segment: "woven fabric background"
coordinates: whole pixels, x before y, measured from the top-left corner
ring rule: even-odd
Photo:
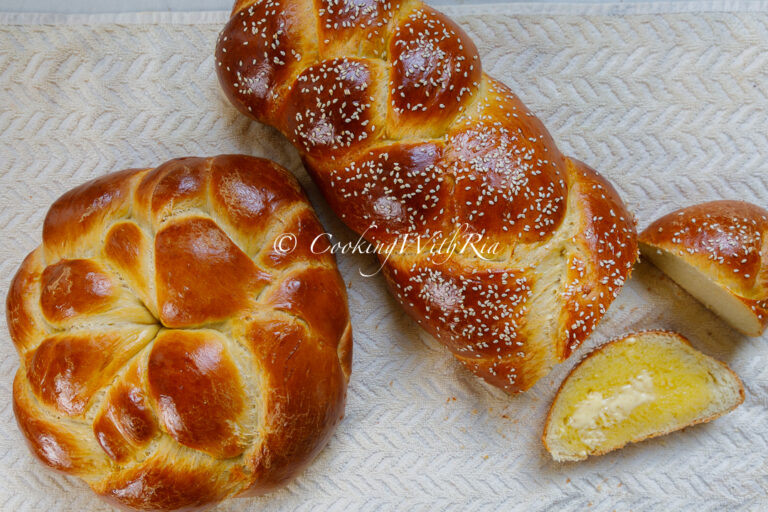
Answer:
[[[728,328],[648,264],[641,264],[597,331],[572,360],[560,366],[528,393],[514,398],[486,386],[452,361],[447,351],[416,327],[388,294],[382,277],[363,278],[376,267],[370,256],[339,256],[340,269],[348,282],[355,337],[354,360],[346,417],[327,448],[297,481],[266,498],[227,501],[216,510],[556,510],[767,510],[768,502],[768,337],[748,340]],[[485,69],[511,86],[544,121],[564,151],[591,164],[611,179],[644,227],[659,214],[683,205],[719,198],[742,198],[768,207],[768,12],[764,3],[699,4],[707,13],[687,4],[588,6],[476,6],[447,9],[477,42]],[[297,154],[276,132],[238,115],[219,91],[213,69],[213,47],[227,13],[61,17],[0,15],[0,289],[4,292],[22,257],[40,242],[42,220],[49,204],[67,189],[111,170],[157,164],[177,156],[241,152],[272,158],[292,170],[304,184],[327,229],[341,241],[355,238],[334,218],[301,167]],[[539,439],[547,408],[567,370],[592,347],[630,330],[667,327],[682,332],[702,351],[728,362],[744,380],[747,401],[733,413],[719,420],[577,464],[558,465],[544,452]],[[10,403],[12,377],[19,364],[2,319],[0,339],[0,510],[109,511],[79,480],[51,473],[32,459],[15,424]]]

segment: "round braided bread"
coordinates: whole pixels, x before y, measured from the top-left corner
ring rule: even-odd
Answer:
[[[103,176],[67,192],[53,204],[45,219],[42,244],[27,257],[13,280],[7,299],[7,323],[22,362],[12,387],[16,419],[33,452],[48,466],[81,477],[99,494],[123,506],[144,510],[189,509],[208,506],[230,495],[266,492],[288,480],[307,464],[326,443],[343,414],[352,348],[345,289],[331,254],[312,254],[309,243],[324,232],[294,176],[267,160],[237,155],[173,160],[153,169],[124,171]],[[273,241],[287,231],[297,235],[297,249],[289,254],[275,250]]]
[[[217,43],[216,64],[220,82],[229,100],[243,113],[279,129],[298,148],[306,167],[334,210],[352,230],[381,247],[397,246],[382,267],[391,290],[408,312],[474,373],[508,392],[527,390],[556,363],[565,359],[593,330],[629,274],[637,255],[635,223],[612,186],[588,166],[561,154],[543,125],[506,86],[483,73],[476,46],[453,21],[419,1],[379,0],[239,0]],[[482,236],[482,244],[462,250],[432,242],[467,234]]]

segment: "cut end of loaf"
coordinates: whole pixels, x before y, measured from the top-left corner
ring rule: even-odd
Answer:
[[[685,338],[673,332],[651,331],[630,335],[602,346],[588,355],[566,378],[556,396],[549,413],[542,439],[545,447],[556,461],[576,461],[615,450],[631,442],[637,442],[712,420],[736,408],[744,399],[743,387],[738,377],[724,364],[695,350]]]
[[[689,206],[672,212],[651,223],[639,236],[642,254],[698,300],[738,330],[749,336],[759,336],[768,326],[768,211],[756,205],[742,201],[718,200]]]
[[[765,328],[765,322],[760,319],[758,311],[727,288],[719,283],[700,268],[689,263],[683,258],[669,251],[646,244],[640,243],[641,254],[690,294],[709,309],[737,330],[749,336],[759,336]]]

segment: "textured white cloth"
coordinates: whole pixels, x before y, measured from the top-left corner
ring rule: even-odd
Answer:
[[[349,291],[355,338],[353,371],[345,419],[327,448],[296,482],[267,498],[228,501],[217,510],[521,510],[768,510],[768,337],[746,340],[715,318],[648,264],[641,264],[596,333],[577,354],[525,394],[514,398],[488,387],[456,364],[445,349],[418,329],[387,292],[382,277],[362,278],[357,269],[370,272],[376,264],[369,256],[338,257]],[[486,70],[512,87],[550,129],[563,151],[589,163],[613,181],[643,226],[672,208],[711,199],[740,198],[768,207],[768,7],[767,3],[695,3],[615,5],[497,5],[447,9],[477,42]],[[238,115],[220,93],[213,69],[213,48],[227,13],[64,16],[0,16],[0,225],[0,289],[4,291],[24,255],[39,243],[41,224],[49,204],[64,191],[91,178],[121,168],[155,165],[177,156],[240,152],[272,158],[300,176],[327,229],[342,241],[356,238],[335,219],[305,174],[294,150],[274,131]],[[669,328],[687,335],[698,349],[729,363],[745,382],[746,403],[727,417],[582,463],[559,465],[551,461],[539,440],[547,408],[557,387],[577,359],[597,344],[630,330]],[[17,358],[3,324],[0,333],[0,510],[109,510],[81,482],[46,470],[29,455],[13,418],[10,396]]]

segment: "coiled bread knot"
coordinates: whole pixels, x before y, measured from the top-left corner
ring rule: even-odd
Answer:
[[[309,243],[323,231],[299,185],[287,171],[266,160],[242,156],[176,159],[153,169],[123,171],[101,177],[67,192],[53,204],[45,219],[42,244],[26,258],[13,281],[7,299],[8,327],[22,361],[14,382],[14,410],[21,429],[34,453],[48,466],[83,478],[96,492],[124,506],[153,510],[204,507],[233,494],[265,492],[294,476],[324,446],[342,416],[351,360],[351,333],[344,286],[331,255],[311,253]],[[297,235],[296,251],[276,251],[272,240],[286,232]]]

